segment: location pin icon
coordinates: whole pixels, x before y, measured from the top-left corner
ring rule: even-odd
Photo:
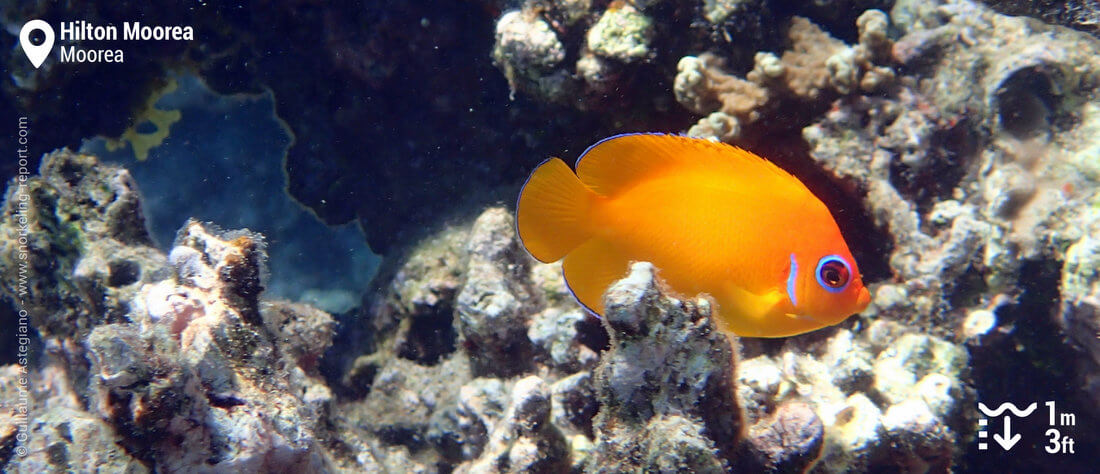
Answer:
[[[46,21],[36,19],[27,22],[22,28],[20,32],[20,43],[26,55],[35,68],[39,68],[51,51],[55,39],[52,27]],[[36,30],[42,30],[44,34],[44,40],[41,45],[36,45],[31,42],[30,37],[31,33]]]

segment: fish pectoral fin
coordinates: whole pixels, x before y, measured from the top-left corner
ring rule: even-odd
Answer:
[[[815,319],[807,315],[803,315],[792,313],[785,313],[785,317],[786,316],[792,319],[811,322],[816,322]]]
[[[761,319],[767,315],[772,313],[786,298],[784,294],[778,290],[772,290],[762,294],[754,293],[734,285],[730,285],[727,291],[738,313],[753,319]]]
[[[787,301],[787,297],[784,292],[777,290],[772,290],[761,297],[761,310],[758,316],[762,318],[782,311],[782,306]]]
[[[720,302],[723,325],[722,329],[741,336],[756,337],[786,337],[804,333],[825,326],[811,316],[797,313],[784,292],[777,289],[761,294],[755,294],[745,290],[731,287],[727,291],[727,301]],[[727,312],[727,306],[733,308],[733,312]]]
[[[761,294],[754,293],[734,285],[726,285],[725,297],[720,301],[722,326],[727,330],[742,336],[757,336],[768,333],[769,316],[777,313],[784,314],[788,312],[784,306],[786,299],[786,295],[777,289]]]

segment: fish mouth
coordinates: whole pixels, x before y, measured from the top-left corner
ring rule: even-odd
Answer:
[[[869,304],[871,300],[871,295],[869,291],[866,287],[860,289],[859,294],[857,298],[857,305],[860,311],[866,308]]]

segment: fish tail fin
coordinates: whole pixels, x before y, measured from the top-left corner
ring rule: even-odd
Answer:
[[[543,262],[557,261],[592,237],[591,212],[597,197],[596,193],[582,183],[569,166],[559,159],[553,158],[539,165],[531,174],[520,193],[517,208],[517,230],[523,244],[534,257]]]

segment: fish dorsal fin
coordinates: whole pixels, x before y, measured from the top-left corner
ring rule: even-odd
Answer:
[[[603,140],[589,147],[577,161],[576,172],[581,181],[600,195],[611,196],[631,187],[648,178],[675,168],[683,169],[696,168],[711,173],[733,173],[751,180],[773,180],[805,189],[801,182],[774,164],[748,151],[728,144],[684,136],[642,133],[617,135]]]

